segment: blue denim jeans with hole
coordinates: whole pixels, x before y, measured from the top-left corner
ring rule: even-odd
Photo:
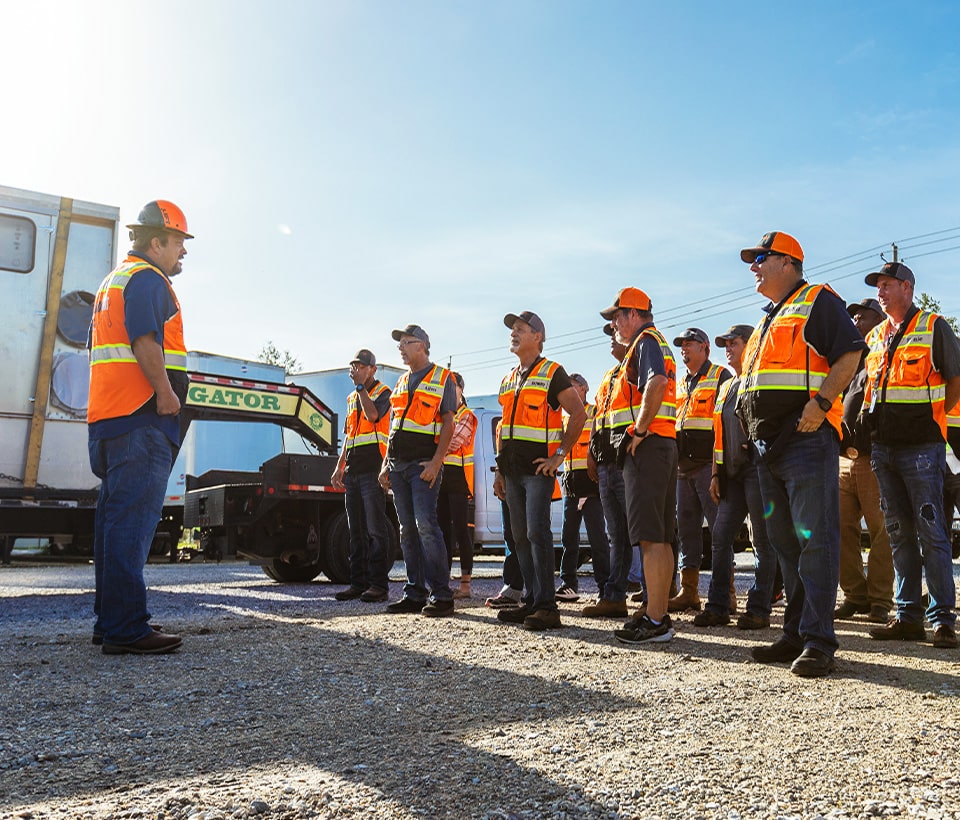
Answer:
[[[556,610],[554,579],[555,560],[550,515],[550,505],[555,483],[555,477],[542,475],[504,475],[507,505],[510,513],[511,526],[516,546],[516,554],[526,588],[523,601],[532,610]]]
[[[598,596],[602,598],[604,588],[610,573],[610,549],[605,527],[602,505],[599,496],[588,496],[581,499],[575,496],[566,496],[563,500],[563,517],[561,535],[563,550],[560,567],[561,581],[574,590],[578,590],[577,570],[579,563],[580,539],[580,527],[582,521],[585,526],[590,548],[594,578],[598,588]]]
[[[432,487],[420,477],[424,466],[415,462],[397,462],[390,467],[390,481],[400,525],[400,540],[406,568],[407,581],[404,587],[404,596],[415,601],[427,601],[429,588],[430,601],[453,601],[446,547],[437,514],[437,501],[442,477],[438,475]]]
[[[393,562],[390,553],[389,523],[386,514],[386,497],[376,470],[356,473],[348,469],[343,476],[345,491],[345,505],[350,535],[350,546],[349,561],[351,586],[366,589],[370,587],[388,589],[389,570]]]
[[[157,427],[145,426],[116,437],[89,441],[88,446],[91,469],[101,482],[95,517],[94,548],[96,620],[93,631],[110,644],[126,644],[133,643],[152,634],[147,607],[147,593],[143,573],[157,525],[161,517],[168,479],[178,450]]]
[[[943,509],[943,486],[946,467],[945,444],[939,443],[895,447],[874,442],[871,455],[871,464],[880,485],[881,504],[891,545],[895,575],[895,599],[898,620],[909,623],[922,623],[924,614],[922,599],[922,575],[926,575],[929,600],[925,615],[932,625],[954,625],[955,586],[948,526]]]
[[[832,657],[838,645],[834,629],[834,617],[839,579],[839,443],[833,428],[825,423],[818,431],[811,433],[795,433],[783,442],[776,454],[766,460],[757,454],[760,485],[766,516],[767,534],[779,558],[788,603],[784,613],[784,639],[798,648],[814,648]]]

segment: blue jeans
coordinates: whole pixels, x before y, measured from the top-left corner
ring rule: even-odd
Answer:
[[[385,509],[386,498],[375,471],[355,473],[348,469],[343,476],[345,491],[345,505],[350,535],[350,585],[357,588],[377,587],[388,590],[389,570],[392,564],[390,553],[389,524]]]
[[[407,581],[404,587],[404,597],[417,601],[427,601],[429,588],[431,601],[453,601],[449,584],[450,575],[445,542],[438,522],[437,503],[441,480],[439,474],[432,487],[419,477],[424,468],[416,462],[396,462],[390,469],[390,481],[400,524],[400,540],[406,568]]]
[[[895,598],[898,619],[910,623],[923,623],[922,576],[925,571],[930,603],[926,611],[927,618],[933,626],[954,624],[955,587],[948,527],[943,510],[943,486],[946,467],[944,443],[938,443],[895,447],[874,442],[871,457],[871,464],[880,485],[882,510],[890,540],[895,571]]]
[[[518,592],[522,592],[524,588],[523,578],[516,552],[516,544],[513,534],[510,518],[510,512],[506,501],[501,500],[501,509],[505,546],[505,552],[503,566],[503,583]]]
[[[95,517],[94,548],[95,579],[94,632],[111,644],[129,644],[151,635],[143,574],[156,528],[161,516],[167,483],[177,450],[166,435],[156,427],[146,426],[113,438],[90,441],[88,446],[91,469],[101,482]]]
[[[707,464],[690,473],[677,477],[677,532],[679,543],[679,570],[700,570],[703,556],[703,521],[705,517],[712,536],[718,506],[713,501],[709,493],[712,465]]]
[[[776,453],[766,460],[757,455],[760,486],[766,514],[767,534],[779,557],[788,602],[784,615],[784,639],[796,647],[811,647],[832,656],[838,645],[835,634],[833,614],[836,604],[839,573],[839,444],[833,428],[825,424],[818,431],[811,433],[793,433]]]
[[[639,546],[632,547],[632,559],[628,573],[628,581],[641,584],[645,587],[645,580],[643,571],[642,552]]]
[[[581,499],[575,496],[566,496],[563,500],[563,519],[561,537],[563,548],[560,567],[560,577],[565,584],[574,590],[578,589],[577,569],[579,560],[581,520],[585,524],[592,557],[593,574],[601,598],[610,573],[610,548],[604,524],[603,509],[599,496],[588,496]]]
[[[554,476],[542,475],[527,475],[504,476],[512,530],[516,545],[516,554],[526,588],[523,602],[532,610],[557,610],[553,581],[555,564],[550,516],[550,505],[555,483]]]
[[[632,553],[628,530],[626,507],[626,494],[622,470],[613,463],[597,465],[601,500],[611,547],[609,577],[604,587],[602,596],[604,600],[623,601],[626,597],[626,585],[632,559]]]
[[[706,609],[725,615],[729,614],[731,573],[734,557],[734,541],[749,512],[751,520],[753,548],[755,559],[755,579],[748,595],[747,612],[763,617],[770,617],[772,590],[776,569],[777,559],[769,540],[764,519],[764,510],[757,468],[751,464],[746,464],[738,477],[725,481],[724,494],[717,508],[717,514],[712,533],[712,573]]]

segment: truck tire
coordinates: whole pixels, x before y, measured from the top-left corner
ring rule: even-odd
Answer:
[[[311,581],[321,573],[321,567],[319,563],[298,565],[288,563],[279,559],[275,559],[269,563],[261,565],[266,575],[275,581],[283,583],[306,583]]]
[[[346,511],[340,511],[327,520],[323,532],[322,555],[323,572],[332,583],[339,584],[346,584],[350,582],[350,569],[349,562],[350,540]]]

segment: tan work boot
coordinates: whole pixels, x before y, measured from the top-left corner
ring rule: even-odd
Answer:
[[[605,599],[599,599],[594,603],[584,606],[581,611],[581,615],[585,617],[612,617],[619,618],[628,616],[627,609],[625,600],[614,601]]]
[[[680,573],[681,583],[681,590],[678,595],[669,599],[668,604],[668,612],[681,612],[688,609],[701,610],[701,604],[698,592],[699,580],[699,569],[682,569]]]

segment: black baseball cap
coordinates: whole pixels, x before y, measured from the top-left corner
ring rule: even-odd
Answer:
[[[884,312],[880,304],[875,298],[863,298],[860,302],[854,303],[850,303],[847,307],[847,311],[851,318],[864,309],[868,309],[876,312],[883,318]]]
[[[688,328],[679,336],[673,340],[673,346],[680,346],[683,341],[694,341],[709,345],[709,338],[705,332],[698,328]]]
[[[515,323],[519,320],[524,322],[530,326],[535,332],[540,333],[544,341],[546,340],[545,331],[545,327],[541,318],[535,313],[531,311],[524,311],[518,314],[509,313],[504,316],[504,325],[508,328],[512,329]]]
[[[915,278],[913,272],[904,264],[900,262],[888,262],[882,267],[880,271],[868,274],[865,278],[865,282],[868,286],[875,287],[880,276],[887,276],[895,278],[901,281],[906,281],[915,285]]]
[[[399,341],[404,335],[413,337],[422,342],[429,350],[430,344],[429,335],[418,325],[414,324],[410,324],[401,330],[396,329],[392,331],[392,337],[395,341]]]
[[[376,366],[376,359],[373,353],[367,349],[359,349],[349,364],[356,364],[358,363],[367,366]]]
[[[727,341],[737,338],[740,338],[747,342],[754,331],[754,327],[746,324],[739,324],[731,327],[729,331],[725,334],[718,335],[715,339],[715,343],[717,347],[724,347]]]

